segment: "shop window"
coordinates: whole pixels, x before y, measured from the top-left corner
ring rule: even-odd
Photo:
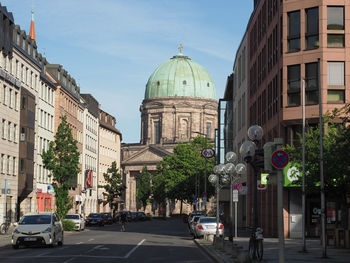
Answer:
[[[299,51],[300,49],[300,11],[296,11],[292,12],[289,12],[288,15],[288,51],[290,52]]]
[[[288,77],[288,85],[287,89],[288,97],[288,106],[299,106],[300,104],[300,65],[292,65],[287,67],[288,74],[287,79]]]

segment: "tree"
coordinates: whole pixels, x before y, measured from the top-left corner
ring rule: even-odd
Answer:
[[[151,173],[148,172],[146,166],[144,166],[140,175],[138,178],[138,182],[136,192],[136,197],[142,205],[144,209],[146,209],[147,203],[152,192],[151,189]]]
[[[77,141],[73,138],[72,131],[67,122],[67,117],[64,115],[60,117],[61,121],[55,135],[55,140],[51,142],[47,151],[43,151],[42,156],[44,167],[50,171],[53,178],[53,185],[56,196],[56,203],[57,213],[61,218],[65,218],[65,216],[73,206],[68,194],[68,190],[72,183],[76,183],[77,176],[80,171],[79,164],[79,159],[80,153],[77,147]]]
[[[195,191],[196,178],[200,180],[201,184],[200,194],[204,192],[204,180],[207,180],[207,171],[212,171],[214,163],[214,159],[208,159],[206,167],[205,166],[205,160],[201,155],[201,150],[205,148],[211,148],[212,146],[210,142],[203,137],[199,136],[187,143],[180,143],[174,147],[174,153],[164,157],[157,168],[157,173],[153,180],[153,194],[158,203],[166,198],[192,203]],[[214,188],[207,182],[207,192],[208,197],[214,193]]]
[[[325,193],[327,198],[331,198],[337,200],[341,205],[343,210],[347,212],[347,200],[350,196],[350,168],[349,164],[350,156],[350,134],[349,117],[350,107],[347,105],[340,109],[336,109],[324,115],[325,131],[323,147],[324,157],[324,179]],[[319,142],[320,130],[319,126],[314,127],[310,127],[308,132],[305,133],[305,166],[306,176],[305,174],[306,188],[309,193],[319,193],[320,189],[320,146]],[[299,143],[296,145],[287,145],[286,149],[289,153],[291,160],[302,163],[302,138],[299,133]]]
[[[110,207],[113,207],[113,215],[114,215],[116,207],[117,206],[113,205],[116,201],[117,198],[121,196],[122,193],[126,188],[123,184],[122,174],[120,172],[115,161],[113,161],[111,165],[107,170],[107,172],[103,174],[104,179],[106,184],[97,186],[100,188],[104,188],[105,192],[102,194],[107,197],[107,201],[110,205]]]

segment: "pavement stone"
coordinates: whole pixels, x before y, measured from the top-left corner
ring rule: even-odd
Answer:
[[[350,263],[350,249],[340,248],[336,248],[329,246],[327,248],[327,254],[328,258],[322,258],[322,247],[319,239],[306,239],[306,245],[307,253],[301,252],[302,244],[302,239],[285,239],[285,262],[299,262],[318,263],[322,262],[329,263]],[[248,245],[249,237],[242,237],[234,240],[234,244],[241,247],[239,258],[234,258],[220,250],[214,248],[213,244],[211,242],[203,240],[195,240],[195,243],[199,246],[216,262],[245,262],[248,251]],[[262,262],[278,262],[278,246],[279,242],[278,238],[264,238],[264,254]],[[224,242],[229,242],[228,240]]]

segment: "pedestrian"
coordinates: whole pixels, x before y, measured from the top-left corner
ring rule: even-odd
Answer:
[[[126,213],[124,210],[119,218],[119,220],[121,224],[121,231],[124,232],[125,232],[125,225],[127,218]]]

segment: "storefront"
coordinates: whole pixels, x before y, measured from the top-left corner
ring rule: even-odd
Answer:
[[[37,197],[36,195],[37,201],[37,211],[40,212],[54,211],[55,207],[55,200],[54,193],[54,189],[52,185],[42,184],[37,184]]]

